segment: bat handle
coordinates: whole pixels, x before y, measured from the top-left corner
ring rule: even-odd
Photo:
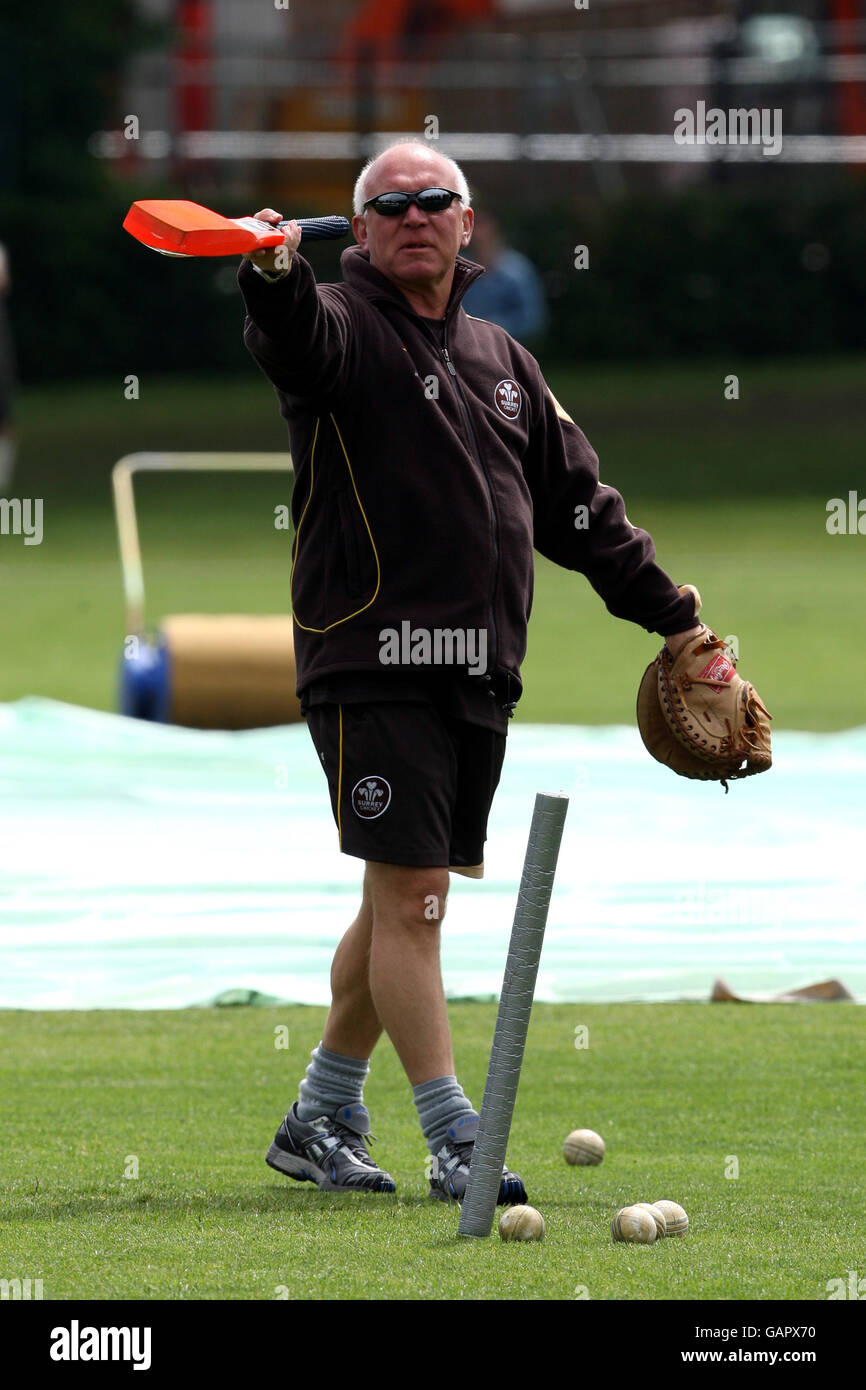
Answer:
[[[338,215],[296,219],[302,233],[302,242],[306,242],[318,240],[343,238],[348,235],[351,229],[349,221],[345,217]],[[276,224],[281,229],[288,225],[289,218]]]

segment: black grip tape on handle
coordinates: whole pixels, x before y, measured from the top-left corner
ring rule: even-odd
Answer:
[[[301,230],[302,242],[308,242],[317,240],[336,239],[347,236],[351,229],[348,219],[339,215],[330,215],[319,217],[281,220],[277,225],[279,229],[285,228],[291,220],[296,220]]]

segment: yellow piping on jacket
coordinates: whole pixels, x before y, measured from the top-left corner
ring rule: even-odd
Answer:
[[[336,432],[346,463],[354,494],[370,540],[377,569],[377,578],[375,590],[369,601],[357,610],[321,628],[310,627],[302,623],[294,610],[293,587],[293,579],[299,553],[301,528],[312,497],[314,482],[314,458],[321,417],[317,418],[311,450],[310,467],[311,478],[308,496],[298,523],[295,542],[295,553],[290,575],[290,598],[294,619],[303,630],[316,633],[323,633],[357,616],[371,606],[378,594],[381,581],[381,573],[379,559],[368,521],[356,487],[354,476],[341,434],[333,414],[330,412],[330,418]]]

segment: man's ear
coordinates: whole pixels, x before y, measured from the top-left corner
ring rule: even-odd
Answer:
[[[461,246],[466,247],[470,243],[474,222],[474,211],[471,207],[463,210],[463,231],[461,237]]]
[[[367,245],[367,224],[365,215],[354,215],[352,221],[352,229],[357,243],[366,249]]]

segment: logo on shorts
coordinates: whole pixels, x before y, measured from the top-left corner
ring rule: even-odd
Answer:
[[[495,388],[494,395],[494,403],[501,414],[508,419],[515,419],[520,412],[522,404],[522,393],[520,388],[513,379],[507,378],[499,382]]]
[[[357,782],[351,793],[352,806],[356,814],[363,819],[375,819],[387,810],[391,799],[391,789],[389,783],[382,777],[376,775],[363,778]]]

